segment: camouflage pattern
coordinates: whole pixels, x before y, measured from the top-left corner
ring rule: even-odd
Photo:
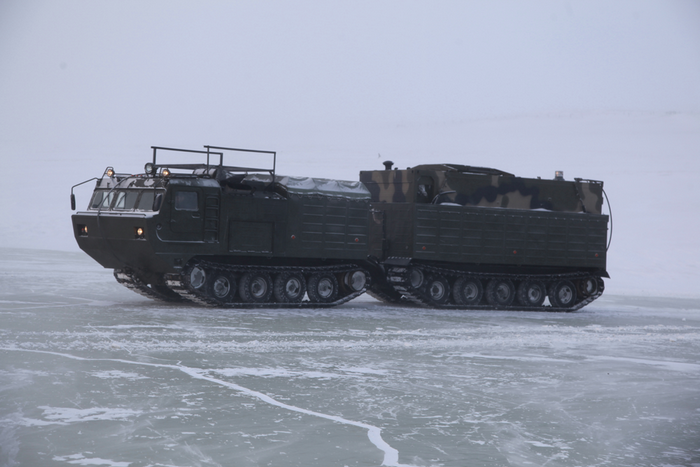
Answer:
[[[447,164],[431,164],[400,170],[363,171],[359,177],[372,195],[370,254],[384,260],[398,257],[430,264],[446,264],[472,271],[529,274],[576,271],[584,269],[605,275],[608,216],[602,215],[602,182],[583,180],[568,181],[561,179],[548,180],[523,178],[495,169]]]
[[[371,193],[373,202],[398,203],[454,204],[464,206],[471,206],[528,210],[543,210],[563,212],[583,212],[601,215],[603,199],[602,192],[603,182],[578,179],[571,181],[535,179],[517,177],[512,174],[494,169],[463,166],[455,164],[438,164],[436,165],[421,165],[403,170],[388,170],[364,171],[360,173],[360,179]]]

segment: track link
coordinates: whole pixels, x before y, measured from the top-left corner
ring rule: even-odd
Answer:
[[[447,268],[418,264],[418,265],[394,266],[387,268],[387,281],[403,298],[421,306],[445,309],[505,310],[525,311],[571,312],[581,309],[599,297],[604,292],[604,283],[601,277],[594,276],[597,282],[596,292],[579,300],[570,307],[540,306],[526,306],[519,304],[514,304],[506,306],[496,306],[481,303],[477,305],[460,305],[452,303],[439,304],[432,301],[429,296],[424,285],[417,288],[412,286],[410,274],[411,267],[418,267],[427,274],[440,275],[451,279],[450,283],[454,283],[454,278],[461,276],[476,278],[485,283],[492,278],[509,279],[515,282],[526,280],[535,280],[547,283],[563,280],[575,281],[591,277],[589,273],[570,273],[537,275],[513,274],[468,273]]]
[[[143,281],[135,274],[131,271],[127,269],[116,269],[114,272],[114,276],[118,283],[135,292],[147,298],[167,302],[183,302],[183,297],[174,293],[168,288],[164,286],[160,286],[151,287]]]
[[[386,291],[379,289],[371,288],[366,291],[367,294],[376,299],[385,303],[394,304],[402,303],[407,305],[408,301],[407,303],[400,295],[397,299],[396,293],[390,294],[384,292]]]

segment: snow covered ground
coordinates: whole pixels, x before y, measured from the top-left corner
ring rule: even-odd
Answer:
[[[118,286],[110,274],[81,253],[0,248],[0,457],[0,465],[194,466],[535,466],[700,466],[700,303],[697,299],[634,297],[608,294],[577,313],[552,313],[443,311],[387,306],[367,297],[330,310],[224,310],[157,304]]]

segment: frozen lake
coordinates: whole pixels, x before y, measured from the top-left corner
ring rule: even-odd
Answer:
[[[119,286],[110,274],[82,253],[0,249],[0,465],[5,466],[339,466],[700,466],[700,299],[626,297],[607,295],[578,312],[565,314],[434,310],[386,306],[367,296],[330,310],[226,310],[164,305],[149,301]]]

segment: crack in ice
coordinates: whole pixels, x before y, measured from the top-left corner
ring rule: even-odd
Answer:
[[[372,425],[302,408],[281,402],[263,393],[232,383],[209,376],[205,374],[208,370],[201,370],[180,365],[141,362],[119,359],[97,358],[86,358],[57,352],[15,348],[0,348],[0,350],[29,352],[53,355],[81,361],[101,361],[171,369],[180,371],[195,379],[207,381],[248,395],[269,404],[291,411],[313,416],[368,430],[368,437],[371,443],[384,453],[384,458],[382,464],[388,467],[413,467],[407,464],[400,464],[398,461],[399,451],[386,443],[381,436],[381,428]]]

